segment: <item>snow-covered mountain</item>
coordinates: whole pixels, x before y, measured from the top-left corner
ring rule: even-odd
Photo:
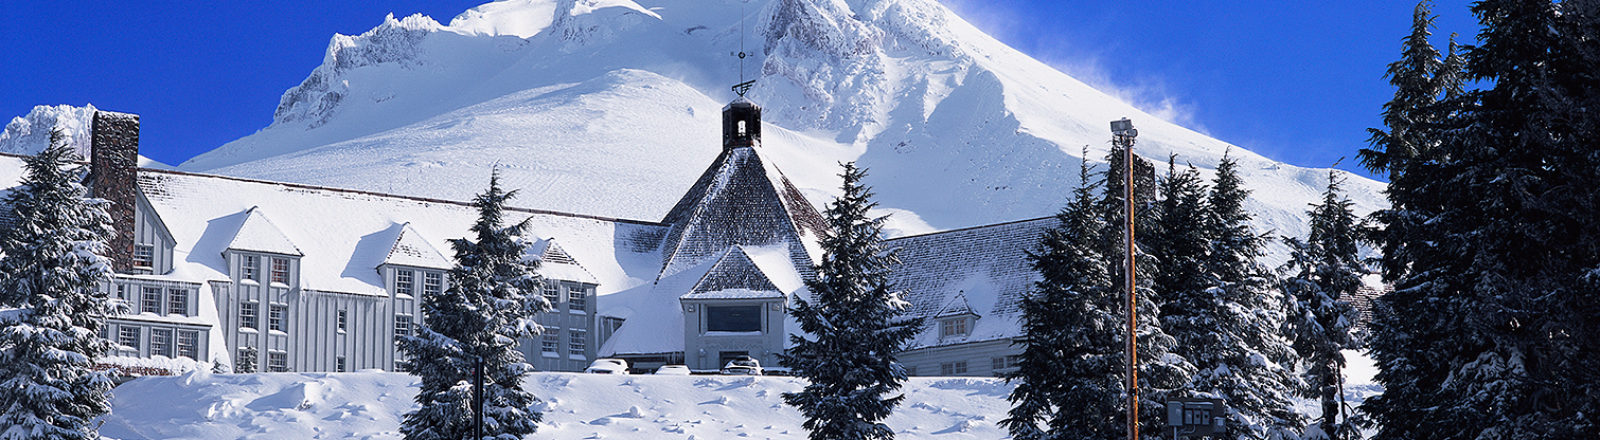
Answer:
[[[181,164],[182,170],[464,200],[485,186],[491,167],[501,167],[505,184],[524,189],[516,204],[544,209],[644,220],[659,220],[720,151],[720,108],[735,97],[728,86],[754,78],[748,97],[764,107],[764,153],[819,206],[836,190],[839,161],[859,160],[886,211],[895,213],[900,233],[953,228],[1052,215],[1075,184],[1080,154],[1099,164],[1109,148],[1108,121],[1129,116],[1140,130],[1136,152],[1151,160],[1212,168],[1225,153],[1240,161],[1261,229],[1303,235],[1303,213],[1324,187],[1328,171],[1285,165],[1155,117],[1092,88],[989,37],[934,0],[502,0],[464,12],[445,25],[425,16],[391,18],[360,36],[334,35],[322,63],[302,84],[285,92],[270,126]],[[1382,206],[1381,184],[1352,175],[1346,187],[1362,212]]]

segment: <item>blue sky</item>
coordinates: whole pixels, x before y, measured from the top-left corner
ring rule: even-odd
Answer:
[[[1393,91],[1382,76],[1388,63],[1398,58],[1401,38],[1408,33],[1413,2],[1403,1],[1291,2],[1267,1],[1190,2],[1156,1],[1087,2],[1054,0],[941,0],[991,35],[1078,78],[1182,124],[1281,161],[1297,165],[1323,167],[1349,156],[1339,168],[1355,171],[1354,150],[1365,146],[1366,128],[1379,125],[1379,112]],[[0,2],[0,121],[26,114],[34,105],[83,104],[142,115],[142,152],[172,165],[267,126],[283,91],[300,83],[320,62],[332,34],[359,34],[377,25],[387,13],[403,16],[421,12],[443,22],[481,1],[422,1],[122,2],[21,0]],[[1465,0],[1438,0],[1437,45],[1452,31],[1469,43],[1478,29]]]

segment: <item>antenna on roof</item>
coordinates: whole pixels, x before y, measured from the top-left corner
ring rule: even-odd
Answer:
[[[744,21],[745,15],[743,2],[741,3],[740,26],[739,30],[740,44],[740,51],[735,54],[740,60],[740,83],[732,86],[731,90],[741,97],[745,96],[749,89],[753,87],[754,80],[745,81],[744,59],[751,54],[745,52],[744,36],[745,32],[744,27]]]

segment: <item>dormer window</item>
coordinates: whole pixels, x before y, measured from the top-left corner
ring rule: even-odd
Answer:
[[[259,282],[259,257],[252,255],[241,255],[241,279]]]
[[[285,284],[289,284],[290,276],[290,266],[289,259],[273,257],[271,258],[270,279],[271,283]]]
[[[970,327],[971,323],[969,317],[962,316],[946,319],[941,321],[941,337],[964,337],[969,335],[971,331]]]

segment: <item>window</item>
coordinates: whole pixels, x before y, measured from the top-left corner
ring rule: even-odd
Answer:
[[[424,272],[423,293],[425,295],[438,295],[442,293],[443,284],[442,279],[443,277],[441,273],[433,272]]]
[[[568,300],[571,310],[578,311],[586,310],[586,290],[582,288],[570,288],[568,291]]]
[[[168,329],[153,329],[150,333],[150,356],[160,355],[167,357],[172,357],[172,330]]]
[[[558,352],[559,344],[559,336],[554,329],[547,329],[545,333],[542,335],[541,352],[554,354]]]
[[[275,258],[271,258],[270,279],[271,283],[289,284],[289,276],[290,266],[288,258]]]
[[[162,289],[159,287],[143,287],[142,291],[141,312],[157,314],[161,314],[161,299]]]
[[[707,331],[745,332],[760,331],[760,312],[761,306],[715,307],[706,307],[707,321]]]
[[[917,376],[917,366],[904,366],[904,371],[907,376]]]
[[[408,315],[397,315],[395,318],[395,326],[394,333],[397,339],[401,337],[410,336],[412,333],[412,316]]]
[[[338,332],[343,332],[347,331],[348,318],[348,314],[346,310],[338,310],[337,313],[337,318],[336,322]]]
[[[346,372],[347,368],[346,357],[342,356],[338,356],[335,360],[335,372]]]
[[[188,305],[189,291],[186,289],[168,289],[168,302],[167,313],[188,316]]]
[[[414,273],[410,271],[405,271],[403,270],[396,273],[396,284],[395,293],[398,295],[413,295],[414,291]]]
[[[286,313],[286,306],[280,305],[271,305],[269,308],[269,330],[281,331],[285,331],[284,321]]]
[[[586,356],[586,330],[569,329],[569,355],[578,356]]]
[[[257,361],[258,351],[252,347],[242,347],[238,349],[238,355],[236,360],[235,371],[239,373],[245,373],[254,372]]]
[[[144,244],[136,244],[134,248],[133,257],[133,265],[136,267],[143,267],[147,268],[153,266],[153,258],[154,248],[152,245]]]
[[[553,281],[549,281],[545,283],[543,290],[543,295],[553,308],[559,304],[559,283]]]
[[[964,317],[944,320],[942,326],[941,337],[964,336],[969,335],[969,319]]]
[[[959,361],[961,362],[945,363],[940,363],[941,375],[949,376],[950,375],[955,375],[966,374],[968,370],[966,361]]]
[[[138,350],[140,346],[140,334],[141,332],[139,327],[125,326],[119,326],[118,337],[118,344],[132,350]]]
[[[240,327],[254,329],[259,328],[259,303],[251,302],[240,303]]]
[[[241,279],[245,280],[258,281],[259,283],[259,275],[258,271],[259,261],[259,257],[252,255],[244,255],[241,259]]]
[[[177,335],[177,355],[183,357],[187,357],[194,360],[198,360],[197,346],[198,346],[198,331],[179,331]]]
[[[287,372],[287,352],[269,351],[268,368],[268,372]]]
[[[992,359],[992,369],[997,371],[1015,367],[1020,363],[1020,356],[1014,355],[1009,356],[993,357]]]

